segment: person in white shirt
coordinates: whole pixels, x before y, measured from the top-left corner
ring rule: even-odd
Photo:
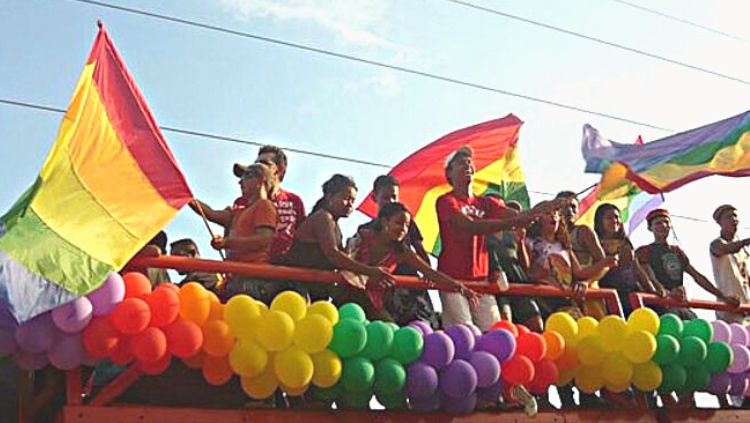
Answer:
[[[726,204],[717,208],[713,214],[713,218],[720,226],[720,236],[711,242],[710,246],[711,260],[716,284],[720,291],[733,303],[747,303],[750,299],[750,295],[747,262],[750,257],[747,247],[750,243],[750,238],[740,239],[737,235],[739,221],[736,207]],[[734,312],[717,311],[717,318],[729,322],[745,323],[747,316]]]

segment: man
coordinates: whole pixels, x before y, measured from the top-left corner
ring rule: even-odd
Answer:
[[[185,275],[183,279],[176,284],[181,285],[188,282],[198,282],[207,289],[214,291],[218,291],[223,284],[223,279],[222,275],[216,273],[200,272],[197,271],[193,272],[178,271],[178,274]],[[197,244],[191,238],[184,238],[170,243],[170,254],[173,256],[179,256],[191,258],[200,258],[200,256]]]
[[[750,255],[746,247],[750,244],[750,238],[741,239],[736,235],[739,223],[736,207],[726,204],[717,208],[713,214],[713,218],[720,227],[720,236],[711,242],[710,247],[711,258],[715,281],[724,298],[730,298],[730,303],[747,303],[750,298],[750,293],[747,266],[747,262]],[[729,322],[746,323],[746,317],[738,313],[717,311],[717,318]]]

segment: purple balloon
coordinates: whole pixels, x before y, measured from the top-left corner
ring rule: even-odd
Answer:
[[[26,370],[37,370],[41,369],[47,365],[48,361],[47,357],[45,353],[31,353],[27,351],[18,351],[13,355],[16,365],[20,368]]]
[[[501,363],[505,361],[515,353],[516,345],[515,339],[512,333],[505,329],[501,329],[488,332],[482,335],[475,349],[488,352],[494,355],[498,360]]]
[[[742,373],[750,369],[750,350],[744,345],[735,343],[730,345],[733,352],[733,359],[728,368],[727,367],[727,372],[733,374]]]
[[[424,336],[426,336],[434,332],[433,331],[433,330],[429,323],[422,321],[418,320],[414,320],[408,324],[408,326],[417,329]]]
[[[477,326],[472,323],[465,323],[461,326],[465,326],[471,330],[474,335],[477,339],[482,336],[482,332]]]
[[[721,320],[715,320],[711,322],[713,329],[713,333],[712,342],[719,342],[732,343],[732,332],[731,328],[729,324]]]
[[[496,382],[496,383],[491,386],[484,388],[477,388],[476,392],[478,397],[479,402],[484,405],[494,405],[498,403],[502,394],[502,390],[503,388],[501,379]]]
[[[501,368],[499,362],[495,356],[485,351],[474,351],[471,355],[469,362],[475,370],[477,375],[477,386],[481,388],[489,387],[498,382],[501,372]]]
[[[449,414],[456,415],[465,415],[473,412],[477,403],[477,393],[473,393],[463,398],[456,398],[446,397],[442,398],[441,403],[443,410]]]
[[[459,359],[468,360],[470,357],[475,345],[476,340],[474,335],[470,329],[463,325],[454,325],[446,329],[445,332],[452,340],[455,348],[455,353],[454,357]]]
[[[744,372],[739,374],[730,374],[731,382],[728,394],[736,396],[744,395],[748,388],[748,383],[747,376]]]
[[[55,336],[57,332],[52,321],[51,314],[47,312],[19,325],[15,332],[15,339],[20,349],[32,353],[42,353],[48,351],[51,347],[55,340]]]
[[[76,333],[82,331],[88,324],[92,317],[93,307],[91,303],[87,297],[81,297],[74,300],[52,310],[52,318],[57,328],[66,333]]]
[[[81,365],[85,357],[85,353],[80,336],[79,334],[59,334],[55,343],[47,354],[50,364],[61,370],[71,370]]]
[[[17,350],[17,343],[15,339],[15,329],[8,329],[0,328],[0,357],[4,357],[13,353]]]
[[[437,331],[424,337],[424,345],[422,354],[420,358],[421,361],[430,365],[439,370],[446,366],[453,360],[455,353],[455,348],[453,342],[449,336],[442,331]]]
[[[712,375],[708,386],[706,390],[710,393],[716,395],[725,395],[729,392],[732,381],[732,377],[727,372],[723,372]]]
[[[418,361],[411,364],[407,367],[406,392],[410,399],[419,400],[425,400],[434,395],[437,391],[439,384],[439,379],[437,371],[430,365]]]
[[[733,323],[730,325],[731,335],[731,343],[736,344],[747,345],[748,341],[748,334],[745,328],[741,324],[737,323]]]
[[[109,314],[116,305],[123,300],[125,293],[125,285],[121,276],[117,272],[112,272],[101,286],[87,295],[93,307],[93,316],[100,316]]]
[[[438,392],[426,398],[422,399],[409,399],[409,404],[412,409],[419,412],[429,412],[437,410],[440,406],[440,396]]]
[[[441,393],[453,398],[464,398],[475,392],[477,385],[477,381],[478,377],[476,372],[469,362],[459,359],[455,359],[440,372],[440,377],[439,386]]]

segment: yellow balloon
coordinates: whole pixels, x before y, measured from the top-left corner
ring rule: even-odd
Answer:
[[[233,296],[226,304],[224,312],[224,319],[229,326],[231,331],[237,338],[250,341],[254,339],[258,320],[262,314],[256,300],[247,295],[242,294]]]
[[[339,322],[339,315],[338,311],[334,305],[330,302],[326,301],[316,301],[309,306],[307,310],[307,315],[317,314],[324,316],[328,320],[334,325]]]
[[[267,367],[268,359],[268,353],[255,342],[245,340],[241,340],[235,344],[229,355],[229,362],[230,366],[234,372],[242,377],[253,377],[259,375]]]
[[[268,312],[269,310],[268,306],[266,304],[261,301],[256,300],[256,303],[260,309],[260,312],[261,316]]]
[[[646,307],[642,307],[633,311],[628,318],[627,326],[629,331],[637,331],[644,330],[655,336],[658,334],[660,323],[660,319],[656,312]]]
[[[621,393],[627,390],[630,386],[630,384],[628,383],[620,385],[611,384],[609,383],[605,383],[605,388],[609,391],[615,393]]]
[[[318,353],[311,355],[314,370],[313,371],[312,383],[316,386],[322,388],[326,388],[334,386],[340,379],[342,372],[342,363],[340,358],[330,350],[326,349]]]
[[[556,312],[549,316],[546,323],[545,329],[558,332],[566,340],[566,345],[575,346],[576,338],[578,331],[578,326],[576,322],[569,314],[562,312]]]
[[[581,392],[588,394],[592,394],[602,388],[605,382],[602,376],[602,369],[598,366],[594,367],[584,366],[579,366],[575,374],[575,384]]]
[[[189,282],[182,286],[178,294],[180,302],[180,309],[179,313],[182,318],[193,322],[201,326],[207,321],[210,313],[210,299],[209,292],[201,285],[195,282]]]
[[[607,352],[619,351],[623,348],[626,335],[627,327],[625,322],[620,316],[609,315],[602,319],[596,329],[596,332],[601,336],[603,348]]]
[[[656,389],[661,385],[663,377],[662,370],[656,363],[650,361],[642,364],[637,364],[633,366],[632,385],[641,391],[646,392],[652,391]]]
[[[606,383],[618,386],[625,384],[629,384],[633,374],[633,369],[632,364],[619,353],[615,353],[607,356],[601,365],[602,375]]]
[[[256,329],[256,338],[260,345],[268,351],[282,351],[291,345],[293,339],[295,327],[294,322],[288,314],[278,311],[273,310],[264,314],[258,321],[258,325]]]
[[[313,362],[309,355],[299,347],[293,346],[277,354],[274,359],[274,370],[277,378],[280,383],[292,389],[301,388],[311,382],[313,374]]]
[[[578,328],[577,338],[579,342],[584,338],[594,334],[598,325],[598,321],[592,317],[585,316],[580,318],[579,318],[577,322]]]
[[[280,384],[281,389],[289,396],[296,397],[301,396],[308,390],[310,385],[309,384],[304,386],[300,388],[291,388],[282,384]]]
[[[333,326],[326,318],[321,315],[308,315],[297,322],[294,337],[294,343],[308,353],[316,353],[325,349],[331,341],[333,337]]]
[[[207,354],[214,357],[220,357],[225,356],[233,349],[235,342],[235,338],[232,334],[226,322],[222,320],[208,321],[203,328],[203,335],[204,341],[202,349]]]
[[[558,378],[556,382],[556,386],[564,386],[570,384],[574,378],[576,374],[576,369],[568,369],[566,370],[560,370],[558,373]]]
[[[589,336],[580,340],[576,348],[579,361],[585,366],[593,367],[599,365],[605,358],[607,354],[604,349],[601,336],[597,335]]]
[[[296,292],[292,291],[285,291],[278,294],[271,303],[270,310],[283,312],[287,314],[295,321],[302,319],[306,315],[307,309],[307,303],[306,299]]]
[[[241,386],[244,392],[253,399],[259,400],[267,398],[274,394],[278,387],[279,386],[272,366],[268,365],[264,371],[256,377],[250,378],[241,377]]]
[[[631,332],[626,336],[625,347],[623,350],[623,354],[631,363],[640,364],[648,362],[655,354],[657,347],[657,343],[654,335],[644,330],[637,331]]]

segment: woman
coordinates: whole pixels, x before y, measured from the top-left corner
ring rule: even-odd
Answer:
[[[477,302],[479,295],[459,282],[441,272],[434,270],[410,248],[404,243],[411,221],[411,214],[402,203],[387,203],[380,208],[376,222],[369,228],[361,228],[348,247],[353,257],[361,263],[387,269],[390,273],[399,265],[407,265],[416,269],[425,279],[458,292],[465,296],[473,305]],[[363,306],[369,319],[394,320],[385,309],[383,305],[383,296],[385,292],[382,285],[373,284],[363,278],[359,278],[362,282],[356,285],[365,285],[365,291],[358,291],[350,288],[344,297]]]

